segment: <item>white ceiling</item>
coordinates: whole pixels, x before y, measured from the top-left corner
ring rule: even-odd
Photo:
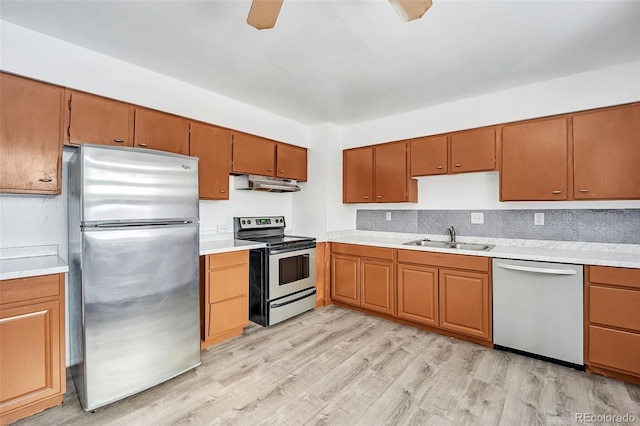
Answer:
[[[210,1],[145,1],[1,0],[0,17],[4,20],[143,67],[237,100],[307,124],[330,122],[343,125],[368,120],[495,91],[640,59],[640,0],[564,1],[465,1],[437,0],[421,20],[403,23],[386,0],[336,1],[285,0],[274,29],[259,31],[246,24],[250,0]]]

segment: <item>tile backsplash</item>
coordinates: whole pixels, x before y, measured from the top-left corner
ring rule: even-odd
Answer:
[[[552,210],[357,210],[356,229],[361,230],[429,234],[445,234],[448,227],[453,225],[460,237],[468,236],[523,239],[640,244],[640,209],[556,209]],[[471,223],[471,212],[482,212],[484,217],[484,224]],[[544,213],[544,225],[534,225],[534,213]],[[391,220],[387,221],[385,215],[391,212]]]

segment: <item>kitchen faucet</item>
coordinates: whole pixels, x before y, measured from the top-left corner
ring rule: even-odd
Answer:
[[[449,227],[451,228],[447,228],[447,234],[450,235],[450,242],[455,243],[456,241],[456,232],[454,226]]]

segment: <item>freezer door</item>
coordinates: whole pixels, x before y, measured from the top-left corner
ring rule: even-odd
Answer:
[[[80,398],[86,410],[91,410],[153,386],[200,364],[199,275],[198,226],[186,226],[84,231],[82,237],[82,249],[84,334],[83,368],[84,374],[84,393]]]
[[[80,179],[81,220],[85,225],[95,222],[138,221],[161,221],[169,219],[193,219],[199,217],[198,189],[198,162],[197,158],[157,151],[135,148],[82,145],[76,154],[80,156],[80,161],[74,164],[81,168],[81,173],[71,173],[72,178]]]

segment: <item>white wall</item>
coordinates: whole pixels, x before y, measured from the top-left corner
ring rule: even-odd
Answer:
[[[580,110],[632,102],[640,100],[640,61],[624,64],[475,97],[344,127],[342,145],[347,148],[483,126]],[[418,179],[418,204],[362,204],[357,207],[368,209],[508,209],[561,208],[640,208],[640,201],[546,202],[499,202],[499,181],[497,172],[423,177]]]

